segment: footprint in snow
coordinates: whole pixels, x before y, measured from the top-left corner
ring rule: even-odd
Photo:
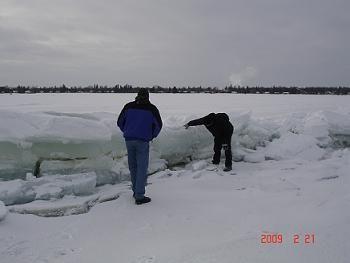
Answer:
[[[155,262],[155,257],[153,256],[144,256],[137,258],[135,262],[134,260],[133,263],[155,263],[156,261]]]
[[[331,176],[325,176],[319,179],[318,180],[318,181],[322,181],[336,179],[340,177],[337,175],[333,175]]]

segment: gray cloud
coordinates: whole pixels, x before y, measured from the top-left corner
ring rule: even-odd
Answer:
[[[348,29],[350,25],[350,19],[347,13],[350,5],[346,0],[327,1],[323,0],[253,0],[249,1],[211,0],[181,0],[177,1],[163,0],[138,1],[134,0],[107,0],[103,1],[83,0],[48,0],[0,0],[0,85],[57,85],[63,83],[71,85],[130,83],[136,85],[226,85],[236,78],[244,85],[350,85],[350,55],[348,51],[350,36]]]

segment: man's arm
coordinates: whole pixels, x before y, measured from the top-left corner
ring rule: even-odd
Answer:
[[[152,132],[153,138],[157,137],[159,134],[162,128],[163,124],[159,111],[156,107],[154,107],[153,112],[153,122],[152,127],[153,131]]]
[[[211,115],[210,113],[209,115],[205,116],[204,117],[193,120],[192,120],[185,125],[185,127],[188,126],[192,126],[205,125],[211,123],[212,120]]]
[[[122,132],[124,132],[125,118],[125,106],[124,106],[120,114],[119,115],[117,122],[117,126],[119,127]]]

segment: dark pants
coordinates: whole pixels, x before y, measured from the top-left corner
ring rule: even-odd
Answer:
[[[225,158],[226,158],[225,162],[225,166],[228,167],[232,167],[232,158],[231,143],[231,139],[232,135],[228,138],[224,138],[214,137],[214,150],[213,163],[215,164],[219,164],[220,162],[222,145],[225,144],[227,144],[228,145],[226,149],[225,150]]]

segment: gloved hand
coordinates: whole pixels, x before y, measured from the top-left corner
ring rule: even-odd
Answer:
[[[184,125],[185,129],[188,129],[190,127],[188,126],[190,125],[186,124]]]

